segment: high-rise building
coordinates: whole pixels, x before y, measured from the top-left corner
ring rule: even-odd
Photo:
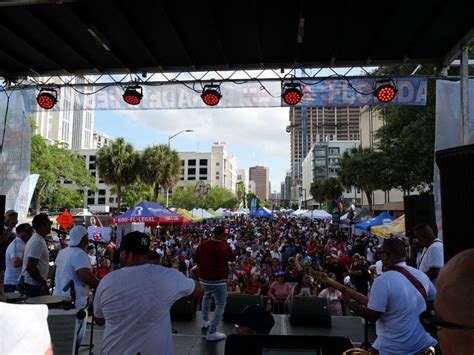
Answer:
[[[268,167],[256,166],[249,168],[249,176],[250,180],[254,181],[256,186],[255,191],[256,189],[256,194],[258,198],[268,200],[269,196],[269,171]]]
[[[287,128],[287,132],[290,133],[290,145],[291,173],[292,182],[291,195],[291,200],[299,200],[302,174],[301,165],[314,143],[333,141],[344,141],[359,140],[359,127],[360,113],[361,109],[358,107],[291,107],[289,117],[290,124]]]
[[[237,169],[237,183],[241,182],[244,184],[245,188],[245,192],[247,193],[248,191],[249,185],[248,187],[249,183],[248,173],[246,169]]]
[[[95,149],[99,149],[110,144],[113,140],[114,139],[110,136],[102,132],[94,131],[93,136],[93,148]]]

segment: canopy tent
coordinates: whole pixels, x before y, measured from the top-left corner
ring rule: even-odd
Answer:
[[[130,209],[124,213],[113,217],[111,223],[119,224],[138,223],[154,224],[161,223],[184,223],[184,218],[176,213],[169,210],[156,202],[140,202],[138,205]]]
[[[225,217],[231,217],[233,212],[228,209],[220,208],[215,211]]]
[[[219,219],[223,218],[223,215],[220,214],[215,211],[211,208],[210,208],[206,211],[210,214],[214,216],[214,218]]]
[[[314,219],[330,219],[333,217],[327,211],[323,210],[308,210],[301,215],[302,217],[306,217]]]
[[[198,222],[202,220],[199,216],[192,216],[187,210],[183,209],[179,209],[175,212],[179,215],[183,216],[186,220],[194,222]]]
[[[359,234],[361,232],[370,232],[371,228],[375,226],[381,225],[387,222],[388,221],[393,221],[394,219],[391,215],[386,212],[384,212],[379,215],[371,219],[354,225],[355,235],[358,230]]]
[[[401,234],[405,232],[405,216],[403,215],[393,221],[392,222],[377,226],[372,227],[371,229],[371,233],[381,237],[386,238],[390,237],[392,235],[396,235]]]
[[[271,218],[272,216],[272,212],[269,210],[263,207],[259,207],[255,212],[251,213],[251,217],[257,218],[261,217],[266,218]]]
[[[371,215],[370,211],[366,208],[363,208],[358,210],[357,212],[357,208],[353,219],[349,222],[352,224],[356,224],[361,222],[371,217]]]
[[[190,212],[191,215],[194,216],[198,216],[203,219],[212,219],[216,218],[214,215],[201,208],[193,208]]]

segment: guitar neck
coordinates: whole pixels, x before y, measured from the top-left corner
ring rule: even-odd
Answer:
[[[348,296],[361,304],[365,306],[367,306],[368,302],[368,297],[362,294],[355,291],[349,287],[345,286],[337,281],[331,280],[330,285],[341,291],[342,291],[343,287],[345,291]]]

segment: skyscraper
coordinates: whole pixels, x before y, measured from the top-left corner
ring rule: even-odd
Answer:
[[[269,198],[269,171],[268,167],[259,166],[249,167],[249,179],[255,182],[255,186],[256,194],[258,198],[268,200]]]
[[[290,124],[286,129],[290,136],[291,179],[292,179],[291,199],[296,200],[300,197],[301,177],[301,165],[314,143],[333,141],[346,141],[359,140],[359,131],[360,107],[291,107],[289,117]]]

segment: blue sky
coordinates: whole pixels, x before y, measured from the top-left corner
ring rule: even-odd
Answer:
[[[280,182],[284,181],[286,171],[290,166],[290,138],[285,129],[289,122],[289,108],[214,108],[211,109],[120,111],[95,111],[95,129],[116,138],[121,136],[134,145],[136,149],[140,150],[149,145],[158,144],[167,144],[168,137],[184,129],[193,129],[194,132],[180,134],[171,140],[171,147],[179,151],[192,151],[209,152],[214,141],[226,142],[228,153],[237,157],[238,167],[247,169],[251,166],[260,165],[269,167],[270,180],[272,185],[272,191],[280,192]]]

